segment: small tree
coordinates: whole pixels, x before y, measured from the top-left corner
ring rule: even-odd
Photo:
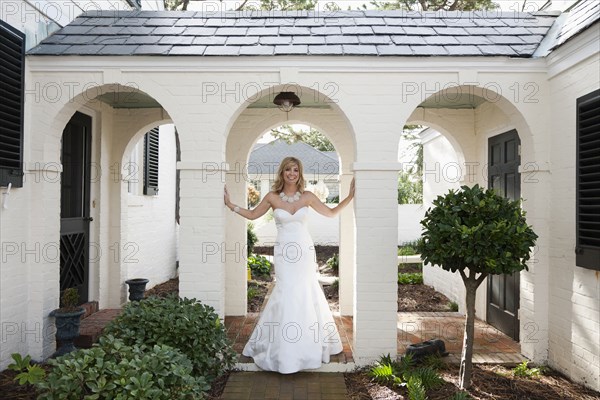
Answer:
[[[421,223],[424,229],[421,239],[417,247],[425,263],[436,264],[446,270],[454,272],[458,270],[466,288],[466,313],[465,332],[460,369],[460,386],[463,390],[470,386],[474,334],[475,300],[477,288],[489,274],[510,274],[528,268],[526,263],[530,257],[530,249],[534,246],[537,236],[526,222],[525,213],[520,207],[520,202],[507,199],[498,195],[492,190],[484,190],[476,184],[474,187],[462,186],[460,191],[451,191],[444,196],[438,196],[433,203],[434,207],[427,211]]]

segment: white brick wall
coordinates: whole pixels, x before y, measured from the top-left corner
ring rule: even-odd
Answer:
[[[548,362],[552,367],[565,372],[568,376],[600,391],[600,276],[599,272],[575,266],[575,199],[576,109],[576,99],[600,87],[600,63],[597,49],[594,56],[573,65],[568,64],[569,57],[574,56],[573,49],[581,50],[582,43],[576,41],[558,50],[551,60],[551,66],[562,66],[550,80],[552,101],[549,124],[554,133],[550,146],[552,183],[547,199],[550,203],[549,250],[549,280],[550,290],[549,337]],[[597,46],[598,33],[587,46]]]

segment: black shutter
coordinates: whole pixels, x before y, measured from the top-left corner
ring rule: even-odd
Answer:
[[[576,227],[577,231],[576,262],[577,266],[596,270],[600,270],[600,89],[577,99],[577,211],[577,218]]]
[[[144,155],[144,195],[154,195],[158,194],[159,154],[159,129],[157,127],[146,133],[144,141],[145,154]]]
[[[25,36],[0,19],[0,146],[0,186],[6,186],[11,182],[13,187],[23,187],[23,117],[25,42]]]

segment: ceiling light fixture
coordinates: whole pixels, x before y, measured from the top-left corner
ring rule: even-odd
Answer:
[[[281,92],[274,98],[273,102],[281,111],[285,111],[287,113],[291,111],[295,107],[301,104],[299,97],[293,92]]]

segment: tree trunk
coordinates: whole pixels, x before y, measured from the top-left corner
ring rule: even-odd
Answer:
[[[472,363],[474,339],[475,305],[476,295],[477,289],[486,277],[487,273],[482,274],[476,278],[476,273],[469,271],[469,277],[461,270],[459,271],[465,285],[466,293],[466,317],[462,352],[459,375],[459,384],[461,390],[467,389],[471,386]]]

